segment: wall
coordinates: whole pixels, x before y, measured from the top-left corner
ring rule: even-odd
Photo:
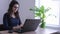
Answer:
[[[33,19],[34,17],[34,13],[29,10],[32,6],[33,8],[35,4],[35,0],[16,0],[19,2],[20,6],[19,10],[20,16],[22,23],[26,22],[25,21],[25,19]],[[8,7],[9,3],[11,0],[0,0],[0,6],[1,4],[0,9],[0,24],[4,23],[3,22],[3,15],[6,11],[7,12]]]
[[[4,23],[3,22],[3,14],[7,11],[9,2],[9,0],[0,0],[0,24]]]
[[[20,4],[20,10],[19,10],[22,22],[23,24],[25,20],[26,19],[30,19],[34,18],[34,13],[28,9],[32,8],[30,7],[34,7],[35,4],[35,0],[18,0]]]

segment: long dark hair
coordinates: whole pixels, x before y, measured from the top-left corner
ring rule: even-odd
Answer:
[[[10,4],[9,3],[8,14],[11,18],[10,14],[11,15],[13,11],[12,12],[12,8],[15,4],[19,4],[18,5],[20,4],[15,0],[12,0]],[[18,9],[16,13],[14,13],[17,19],[18,17],[19,19],[19,14]]]

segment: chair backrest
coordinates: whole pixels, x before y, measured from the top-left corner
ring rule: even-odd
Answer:
[[[25,32],[30,31],[35,31],[37,28],[41,20],[39,19],[26,19],[26,20],[23,26],[23,29]]]
[[[0,24],[0,31],[5,30],[4,27],[4,25],[2,24]]]

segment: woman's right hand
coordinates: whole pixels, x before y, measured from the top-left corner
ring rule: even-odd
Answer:
[[[13,30],[17,30],[17,27],[13,27]]]
[[[13,30],[16,30],[21,28],[19,26],[15,26],[14,28],[13,26]]]

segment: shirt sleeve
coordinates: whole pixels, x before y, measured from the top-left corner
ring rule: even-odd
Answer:
[[[4,29],[9,30],[10,28],[10,24],[9,26],[10,22],[9,24],[10,21],[7,19],[9,19],[6,13],[5,15],[4,13],[3,20]]]
[[[19,26],[21,24],[21,20],[19,18]]]

